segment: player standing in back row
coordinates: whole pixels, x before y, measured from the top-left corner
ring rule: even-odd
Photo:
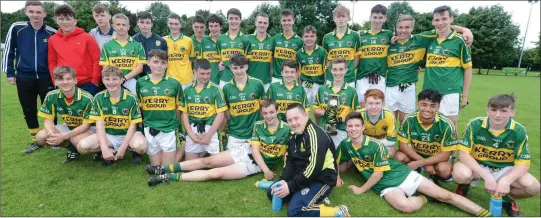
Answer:
[[[291,60],[296,61],[296,53],[303,45],[302,39],[293,31],[293,26],[295,22],[295,15],[293,11],[289,9],[284,9],[281,13],[280,23],[282,27],[283,33],[277,33],[274,37],[274,49],[272,79],[272,83],[281,81],[282,77],[281,73],[282,65],[284,60]]]
[[[186,36],[181,33],[181,20],[178,14],[173,13],[168,16],[168,21],[167,25],[170,31],[169,35],[163,37],[167,43],[168,51],[168,60],[167,75],[179,81],[183,89],[184,89],[190,86],[194,80],[191,61],[195,59],[195,55],[194,46],[192,39]]]
[[[229,26],[229,30],[224,34],[220,35],[217,40],[216,45],[218,49],[218,54],[221,58],[220,69],[221,73],[219,87],[221,88],[230,81],[234,77],[231,69],[230,68],[230,60],[232,56],[236,54],[240,54],[245,55],[248,47],[248,43],[249,42],[245,41],[244,34],[240,30],[240,24],[242,19],[240,10],[235,8],[231,8],[227,13],[227,21]]]

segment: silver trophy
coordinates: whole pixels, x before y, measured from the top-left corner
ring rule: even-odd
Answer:
[[[329,94],[328,96],[327,109],[327,114],[326,112],[327,117],[327,121],[325,127],[325,131],[326,131],[328,135],[333,136],[337,135],[337,129],[336,131],[338,121],[337,118],[337,111],[339,107],[340,103],[339,105],[340,96],[336,94]]]

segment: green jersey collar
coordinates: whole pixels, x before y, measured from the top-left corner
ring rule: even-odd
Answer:
[[[75,88],[73,99],[74,101],[78,101],[81,100],[82,96],[82,94],[81,90],[77,87],[75,85],[74,90]],[[58,97],[59,98],[66,98],[63,92],[63,91],[60,90]]]
[[[344,32],[344,36],[350,34],[352,30],[349,28],[349,23],[348,26],[345,28],[347,28],[345,34]],[[331,33],[335,36],[337,36],[336,29]]]
[[[342,84],[341,90],[346,90],[348,87],[348,82],[347,84],[344,80],[343,86]],[[332,90],[333,86],[332,82],[328,84],[327,87]]]
[[[301,53],[302,52],[310,56],[316,51],[320,48],[319,47],[316,43],[314,47],[314,48],[311,53],[311,54],[307,54],[309,53],[305,50],[305,46],[304,45],[301,49]]]
[[[385,119],[385,112],[384,108],[382,108],[379,115],[378,116],[378,122]],[[370,123],[375,124],[370,121],[369,116],[368,109],[365,109],[364,114],[365,112],[364,116],[366,122],[367,119]]]
[[[440,121],[440,113],[438,112],[436,112],[436,116],[435,114],[433,125],[434,124]],[[417,111],[416,113],[416,117],[419,124],[422,124],[422,121],[420,119],[420,111]]]
[[[510,130],[514,130],[516,125],[516,121],[513,120],[515,119],[510,118],[505,127],[505,129]],[[487,129],[491,128],[490,127],[489,122],[489,117],[487,116],[488,117],[484,117],[483,120],[481,127]]]
[[[204,89],[206,88],[210,88],[212,84],[210,80],[210,79],[205,83],[204,88]],[[193,85],[191,86],[195,88],[196,88],[199,81],[196,79]]]
[[[128,95],[128,92],[124,89],[126,88],[120,87],[121,91],[120,96],[120,100],[126,100]],[[108,90],[107,89],[104,93],[104,98],[110,98],[111,95],[110,94]]]
[[[283,79],[279,81],[281,86],[289,90],[286,86],[285,80],[282,78]],[[299,85],[297,81],[295,80],[292,82],[294,83],[293,88]]]

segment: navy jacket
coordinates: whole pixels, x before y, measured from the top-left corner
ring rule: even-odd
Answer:
[[[38,31],[33,29],[30,22],[26,21],[27,22],[16,22],[11,25],[7,34],[2,59],[2,72],[6,72],[8,77],[17,77],[38,79],[45,78],[50,78],[48,66],[48,41],[49,37],[56,33],[55,29],[44,24]]]
[[[133,36],[133,39],[138,42],[140,42],[143,46],[147,56],[147,61],[149,61],[148,58],[148,53],[153,49],[159,49],[163,50],[167,52],[168,50],[166,41],[161,37],[158,35],[154,33],[148,38],[146,38],[143,34],[139,33],[137,33],[137,34]],[[150,74],[150,69],[146,63],[143,67],[143,70],[141,76],[145,75]]]

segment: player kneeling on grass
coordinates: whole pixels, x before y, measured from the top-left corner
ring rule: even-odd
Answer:
[[[399,149],[394,156],[395,159],[403,163],[407,164],[410,169],[417,170],[422,166],[430,174],[430,178],[438,185],[440,180],[448,180],[451,176],[452,164],[450,158],[451,153],[456,147],[456,139],[455,141],[456,130],[451,120],[446,117],[438,111],[443,95],[436,90],[426,89],[418,94],[418,112],[407,115],[398,132],[398,138],[400,142]]]
[[[118,67],[106,66],[102,72],[102,81],[107,89],[96,94],[90,116],[90,120],[95,120],[97,133],[85,138],[78,144],[77,148],[80,153],[94,152],[94,160],[103,159],[104,166],[110,165],[114,162],[124,158],[128,146],[132,150],[133,156],[132,163],[137,164],[142,161],[141,153],[143,155],[147,148],[147,143],[145,138],[141,132],[137,131],[137,124],[142,122],[138,101],[135,95],[121,85],[123,81],[122,71]]]
[[[222,91],[218,86],[210,81],[211,70],[211,66],[209,61],[205,59],[197,59],[194,65],[194,71],[196,78],[195,84],[190,86],[185,90],[183,99],[180,109],[182,112],[182,122],[187,133],[185,148],[186,154],[186,160],[196,159],[202,157],[207,153],[211,155],[215,155],[222,151],[219,146],[218,134],[217,131],[224,119],[224,112],[227,108]]]
[[[285,121],[287,116],[285,115],[288,105],[295,102],[300,103],[309,111],[310,109],[307,105],[307,96],[304,87],[297,82],[298,75],[297,70],[297,63],[292,60],[284,60],[282,66],[282,81],[272,83],[267,91],[267,98],[272,99],[276,101],[279,107],[278,114],[278,119]]]
[[[475,118],[467,125],[462,138],[459,142],[458,148],[460,161],[453,166],[453,179],[458,185],[457,193],[466,197],[470,185],[476,186],[481,178],[485,181],[485,187],[490,194],[497,196],[503,196],[503,207],[510,216],[521,216],[515,199],[522,199],[540,194],[540,183],[535,177],[528,173],[530,166],[530,155],[528,149],[528,137],[524,127],[513,119],[515,112],[515,99],[513,95],[503,94],[492,97],[489,101],[487,107],[487,117]]]
[[[395,122],[396,122],[395,117],[392,111],[388,109],[383,107],[384,103],[385,96],[382,90],[376,89],[370,89],[365,92],[364,98],[365,100],[365,108],[361,109],[361,114],[364,120],[367,120],[365,127],[364,134],[378,140],[388,149],[389,155],[393,156],[395,152],[396,135]]]
[[[72,68],[67,66],[60,66],[53,70],[54,83],[59,88],[48,93],[37,115],[44,118],[44,129],[40,131],[36,134],[36,146],[46,145],[50,146],[67,147],[68,151],[66,159],[62,162],[65,163],[77,159],[80,155],[75,146],[84,138],[94,133],[96,128],[90,128],[90,123],[94,122],[88,119],[91,111],[93,98],[91,94],[77,87],[76,71]],[[59,124],[55,126],[54,122],[55,116],[60,116],[63,120],[65,124]]]
[[[372,189],[378,193],[383,198],[394,208],[399,211],[407,213],[415,212],[421,208],[428,202],[427,198],[433,198],[439,201],[452,204],[466,212],[480,216],[487,216],[492,215],[487,210],[481,207],[464,197],[446,190],[438,186],[418,173],[410,169],[405,165],[397,161],[390,156],[385,146],[380,142],[370,137],[363,134],[364,128],[364,121],[360,113],[356,112],[352,112],[346,118],[346,128],[349,138],[341,142],[338,148],[338,160],[352,160],[355,166],[366,181],[361,187],[350,185],[349,188],[354,194],[362,194]],[[417,191],[425,195],[417,196],[411,196]],[[342,181],[337,181],[338,186],[344,185]]]
[[[152,165],[170,164],[175,162],[177,147],[177,137],[179,122],[179,113],[176,113],[180,107],[180,102],[182,101],[183,91],[179,82],[175,79],[166,75],[166,71],[168,64],[168,56],[167,52],[159,49],[154,49],[149,52],[147,65],[150,67],[151,73],[137,80],[136,91],[142,110],[144,129],[144,134],[147,140],[148,146],[147,153]]]

